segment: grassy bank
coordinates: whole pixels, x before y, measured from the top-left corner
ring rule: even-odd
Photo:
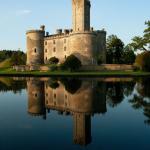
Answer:
[[[124,77],[128,77],[133,76],[131,77],[146,76],[150,76],[150,72],[146,72],[136,71],[135,72],[129,71],[109,71],[93,72],[77,72],[61,71],[48,72],[32,71],[18,72],[10,68],[2,68],[4,69],[0,69],[0,76],[33,76],[37,77],[40,76],[38,77],[44,76],[42,77],[47,76],[71,76],[82,77],[80,76],[87,77],[107,77],[111,76]]]

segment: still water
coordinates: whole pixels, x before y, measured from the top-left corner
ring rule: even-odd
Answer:
[[[150,79],[146,78],[81,78],[74,79],[70,78],[13,78],[0,78],[0,150],[41,150],[45,149],[50,150],[59,150],[63,149],[78,150],[82,149],[93,150],[150,150]]]

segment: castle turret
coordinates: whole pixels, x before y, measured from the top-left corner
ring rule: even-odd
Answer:
[[[89,31],[90,29],[90,9],[91,5],[89,0],[72,0],[73,17],[73,31]]]
[[[28,98],[28,113],[34,116],[43,116],[45,119],[46,115],[45,103],[44,90],[44,82],[39,80],[40,79],[31,78],[30,79],[29,78],[27,82]]]
[[[44,63],[44,40],[45,30],[45,26],[41,26],[40,29],[41,30],[31,30],[27,31],[26,35],[27,37],[27,65],[42,64]]]

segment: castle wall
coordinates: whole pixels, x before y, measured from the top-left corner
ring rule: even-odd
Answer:
[[[97,49],[97,44],[96,37],[97,35],[93,32],[79,32],[77,33],[72,33],[69,39],[69,48],[71,51],[71,53],[78,57],[81,60],[82,64],[83,65],[92,65],[96,64],[96,60],[95,57]]]
[[[69,40],[68,42],[69,36],[67,35],[57,35],[59,36],[54,36],[46,38],[45,37],[44,44],[44,63],[47,64],[49,59],[52,57],[60,58],[59,59],[59,63],[65,62],[64,61],[67,57],[68,56],[70,55],[70,50],[68,44]]]
[[[102,31],[104,30],[100,31],[97,31],[97,54],[99,54],[99,56],[103,63],[106,63],[106,31]]]

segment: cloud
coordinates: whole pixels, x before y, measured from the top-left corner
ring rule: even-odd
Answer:
[[[25,9],[26,10],[22,10],[16,11],[16,15],[18,16],[27,15],[31,14],[31,10]]]

